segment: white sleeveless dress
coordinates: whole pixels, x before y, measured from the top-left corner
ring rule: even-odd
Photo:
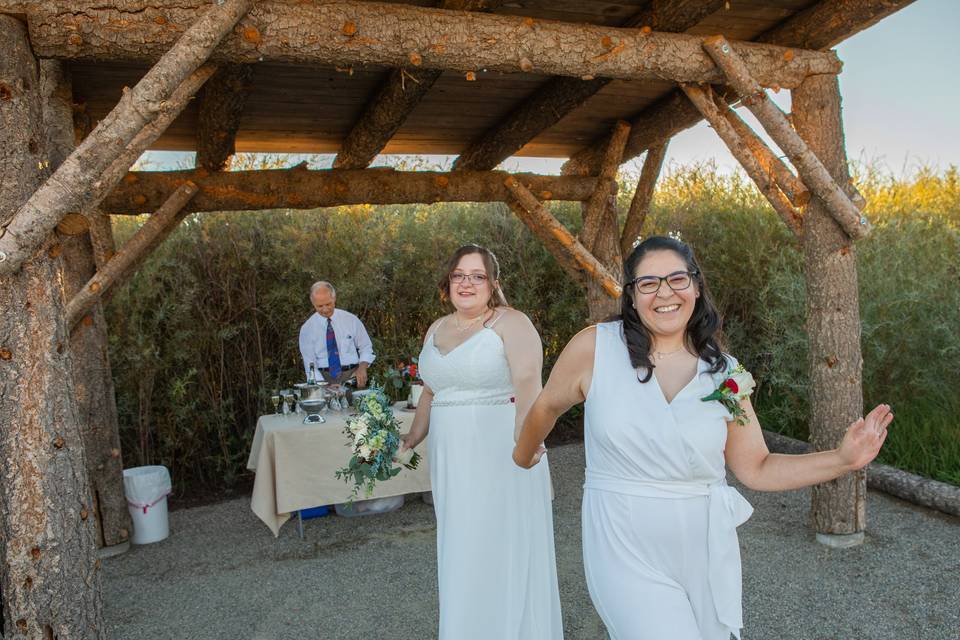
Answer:
[[[748,519],[753,509],[735,489],[726,485],[724,451],[730,413],[718,402],[701,401],[719,384],[702,359],[695,377],[668,405],[655,377],[641,384],[629,360],[620,322],[598,324],[593,376],[585,407],[586,476],[582,516],[584,566],[590,595],[613,640],[729,640],[731,633],[739,638],[741,626],[741,567],[736,527]]]
[[[516,466],[512,460],[515,420],[514,391],[502,340],[491,328],[483,328],[449,353],[441,354],[429,336],[419,357],[420,374],[434,394],[430,417],[428,451],[437,528],[437,553],[440,617],[439,640],[563,640],[554,546],[550,475],[546,456],[530,471]]]

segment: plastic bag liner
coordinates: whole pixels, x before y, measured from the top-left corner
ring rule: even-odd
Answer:
[[[171,493],[172,487],[171,478],[167,467],[160,465],[130,468],[123,471],[123,478],[125,495],[129,506],[141,509],[144,514]]]

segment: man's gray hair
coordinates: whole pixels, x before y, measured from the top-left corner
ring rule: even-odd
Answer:
[[[336,297],[336,291],[333,285],[326,281],[317,281],[311,286],[310,291],[310,297],[312,298],[314,294],[322,288],[327,289],[334,298]]]

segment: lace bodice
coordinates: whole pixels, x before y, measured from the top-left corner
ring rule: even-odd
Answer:
[[[493,329],[485,327],[446,354],[442,354],[436,346],[432,334],[427,339],[419,358],[419,371],[425,383],[434,392],[434,400],[444,402],[508,397],[514,394],[509,367],[501,338]]]

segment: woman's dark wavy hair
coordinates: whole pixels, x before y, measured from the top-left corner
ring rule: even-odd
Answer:
[[[696,301],[693,313],[686,327],[686,339],[689,347],[701,358],[710,364],[709,373],[721,372],[726,367],[721,348],[721,338],[722,319],[713,301],[704,276],[691,247],[683,242],[667,236],[652,236],[640,243],[627,258],[624,265],[624,284],[619,318],[623,323],[623,333],[632,366],[638,369],[646,369],[646,375],[639,380],[644,384],[651,379],[655,366],[651,360],[652,334],[642,322],[634,306],[634,290],[626,284],[634,279],[637,266],[648,253],[659,251],[672,251],[685,260],[687,270],[692,274],[700,294]]]

